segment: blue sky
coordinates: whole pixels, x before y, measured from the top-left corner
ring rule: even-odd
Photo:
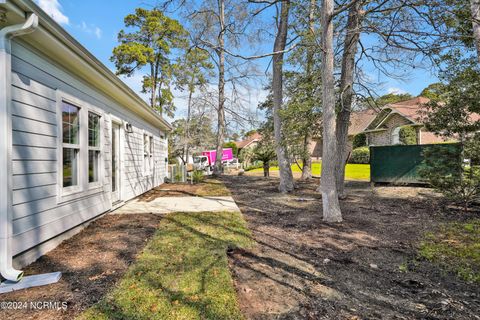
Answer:
[[[156,2],[141,0],[117,1],[109,0],[35,0],[40,6],[101,61],[114,71],[114,66],[109,60],[112,50],[117,44],[116,35],[123,26],[123,18],[137,7],[150,7]],[[406,92],[417,96],[428,84],[436,81],[435,76],[425,69],[409,70],[409,78],[403,81],[385,78],[371,66],[366,69],[370,78],[383,84],[377,88],[377,93]],[[250,104],[252,109],[265,97],[265,93],[260,87],[251,94]],[[139,93],[141,75],[126,79],[125,82]],[[175,93],[177,96],[175,101],[178,109],[177,116],[184,116],[184,101],[179,93]],[[266,58],[259,62],[262,72],[268,63]],[[265,44],[261,50],[270,48]],[[251,50],[246,50],[244,54],[248,55]]]

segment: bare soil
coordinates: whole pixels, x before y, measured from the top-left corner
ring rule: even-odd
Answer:
[[[438,195],[426,188],[398,187],[387,186],[372,188],[368,183],[350,182],[348,186],[349,197],[341,202],[345,222],[338,224],[323,223],[321,215],[321,196],[315,191],[320,181],[300,182],[294,193],[285,195],[277,193],[278,178],[267,179],[249,176],[227,176],[223,179],[243,213],[258,245],[252,250],[234,250],[228,255],[242,311],[248,319],[480,319],[480,289],[477,284],[467,283],[418,256],[416,250],[425,232],[433,230],[442,222],[466,219],[480,215],[479,211],[466,214],[445,204]]]
[[[45,255],[31,265],[24,269],[26,275],[62,271],[62,278],[58,283],[46,286],[37,287],[1,295],[0,302],[27,302],[27,307],[19,310],[7,310],[3,306],[0,310],[0,319],[72,319],[86,309],[101,299],[107,291],[113,287],[144,247],[155,231],[161,218],[157,215],[147,214],[138,214],[134,215],[107,215],[91,223],[84,231],[65,241],[55,249]],[[66,310],[51,309],[33,310],[29,307],[29,302],[67,302]]]

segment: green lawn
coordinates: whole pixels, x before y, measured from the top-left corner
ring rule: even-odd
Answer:
[[[420,246],[420,255],[431,261],[440,265],[445,269],[456,273],[465,280],[480,283],[480,221],[479,219],[461,223],[451,223],[442,225],[439,229],[434,232],[428,233]]]
[[[370,164],[347,164],[346,169],[346,180],[370,180]],[[320,176],[321,172],[321,162],[314,162],[312,165],[312,174],[315,176]],[[295,164],[292,164],[292,172],[301,172],[301,168]],[[253,172],[263,172],[262,167],[257,169],[251,170]],[[271,167],[270,170],[274,171],[279,169],[277,167]]]
[[[175,213],[167,215],[162,221],[157,232],[117,286],[100,302],[81,315],[82,319],[243,319],[239,309],[233,284],[228,267],[226,251],[228,247],[247,247],[253,245],[250,234],[240,213],[232,212],[215,213],[209,212],[200,213]]]

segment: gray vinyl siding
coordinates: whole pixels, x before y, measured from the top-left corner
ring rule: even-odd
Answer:
[[[163,132],[94,88],[63,69],[24,43],[12,42],[12,159],[13,251],[15,255],[25,251],[111,209],[111,118],[115,117],[131,123],[134,129],[134,134],[125,134],[122,158],[121,200],[127,201],[162,183],[165,176],[165,158],[167,154],[167,146]],[[57,150],[58,143],[57,130],[57,89],[103,110],[103,150],[102,154],[104,179],[100,178],[103,183],[100,187],[85,191],[66,201],[59,201]],[[154,169],[151,176],[143,176],[143,132],[154,136]]]

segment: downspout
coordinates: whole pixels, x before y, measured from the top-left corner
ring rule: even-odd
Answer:
[[[23,23],[5,27],[0,30],[0,131],[0,171],[0,182],[2,185],[0,193],[0,273],[2,277],[8,280],[17,282],[23,278],[23,271],[17,270],[13,268],[12,238],[12,169],[11,159],[12,149],[11,132],[12,128],[11,123],[11,113],[10,109],[11,101],[11,38],[33,32],[38,27],[38,16],[31,13],[27,20]]]

